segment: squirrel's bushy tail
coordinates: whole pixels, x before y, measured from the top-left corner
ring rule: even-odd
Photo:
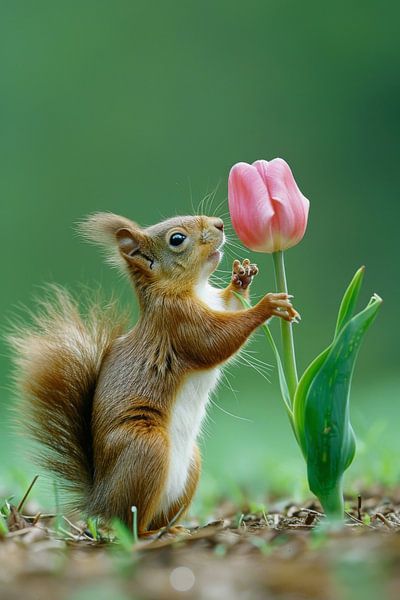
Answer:
[[[38,314],[33,315],[33,326],[16,326],[8,338],[13,351],[16,368],[16,381],[22,405],[18,410],[19,417],[31,436],[42,445],[38,455],[39,462],[59,478],[64,488],[74,493],[76,500],[75,507],[85,510],[93,479],[93,463],[91,425],[92,402],[102,360],[112,341],[122,333],[126,324],[126,318],[117,312],[116,303],[112,302],[103,308],[100,303],[92,302],[86,311],[86,315],[83,319],[76,301],[63,289],[53,286],[49,298],[40,302]]]

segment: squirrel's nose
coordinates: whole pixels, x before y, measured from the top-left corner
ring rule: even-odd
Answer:
[[[214,226],[219,230],[222,232],[223,232],[224,228],[224,224],[221,218],[215,218],[213,222]]]

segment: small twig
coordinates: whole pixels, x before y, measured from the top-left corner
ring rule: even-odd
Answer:
[[[301,508],[300,507],[299,512],[304,511],[313,514],[317,516],[326,518],[326,515],[315,510],[306,508]]]
[[[370,525],[363,522],[362,519],[359,519],[354,516],[346,511],[345,510],[345,515],[351,519],[352,521],[356,523],[372,529],[376,529],[374,527]]]
[[[362,521],[362,516],[361,512],[362,508],[362,499],[361,495],[358,495],[357,500],[357,515],[359,520]]]
[[[17,510],[18,513],[20,513],[29,495],[39,476],[37,474],[29,486],[22,499],[18,505]]]
[[[63,527],[61,526],[58,527],[59,531],[65,535],[69,537],[67,538],[74,540],[74,541],[78,541],[80,540],[82,536],[80,535],[74,535],[74,534]]]
[[[79,528],[74,524],[66,517],[63,515],[62,517],[67,523],[70,527],[76,531],[81,534],[83,533],[83,530]]]
[[[383,514],[378,512],[375,516],[377,518],[386,525],[389,529],[393,529],[393,525]]]
[[[54,514],[46,514],[39,513],[40,516],[39,517],[40,520],[51,519],[55,518],[58,515]],[[37,515],[34,516],[30,515],[21,515],[25,520],[29,521],[33,521],[36,519]]]
[[[41,517],[41,513],[39,511],[34,517],[32,521],[32,526],[35,526],[39,521]]]
[[[88,540],[93,541],[91,537],[86,534],[84,530],[78,527],[74,524],[66,517],[63,515],[62,517],[71,528],[78,532],[79,536],[82,537],[86,538]]]

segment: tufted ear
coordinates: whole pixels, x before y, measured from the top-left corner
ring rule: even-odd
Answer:
[[[128,264],[133,265],[141,271],[150,269],[151,271],[154,267],[155,261],[149,250],[148,246],[146,236],[142,230],[136,229],[121,228],[115,234],[119,249],[121,254]]]
[[[111,213],[94,213],[78,224],[78,231],[89,241],[104,246],[115,246],[117,241],[118,241],[116,237],[117,231],[123,229],[131,231],[140,231],[140,227],[132,221],[124,217]]]
[[[132,257],[139,251],[140,247],[140,242],[142,241],[142,237],[139,232],[126,228],[122,228],[118,229],[115,235],[119,248],[122,254],[127,257]]]
[[[146,235],[142,229],[135,223],[124,217],[110,213],[96,213],[88,217],[78,225],[78,231],[89,241],[104,247],[107,262],[118,267],[122,267],[127,264],[134,264],[141,269],[152,269],[154,265],[154,258],[147,253]]]

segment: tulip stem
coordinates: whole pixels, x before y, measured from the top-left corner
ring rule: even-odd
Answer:
[[[290,397],[293,405],[294,396],[298,383],[298,378],[295,353],[292,326],[292,324],[282,319],[281,320],[281,332],[283,356],[283,365]],[[274,262],[276,285],[278,292],[283,292],[288,293],[286,277],[283,251],[277,251],[272,254]]]
[[[324,511],[326,515],[331,522],[338,522],[343,521],[344,515],[344,502],[343,495],[342,480],[340,480],[335,487],[326,493],[318,492],[317,496],[320,501]]]

